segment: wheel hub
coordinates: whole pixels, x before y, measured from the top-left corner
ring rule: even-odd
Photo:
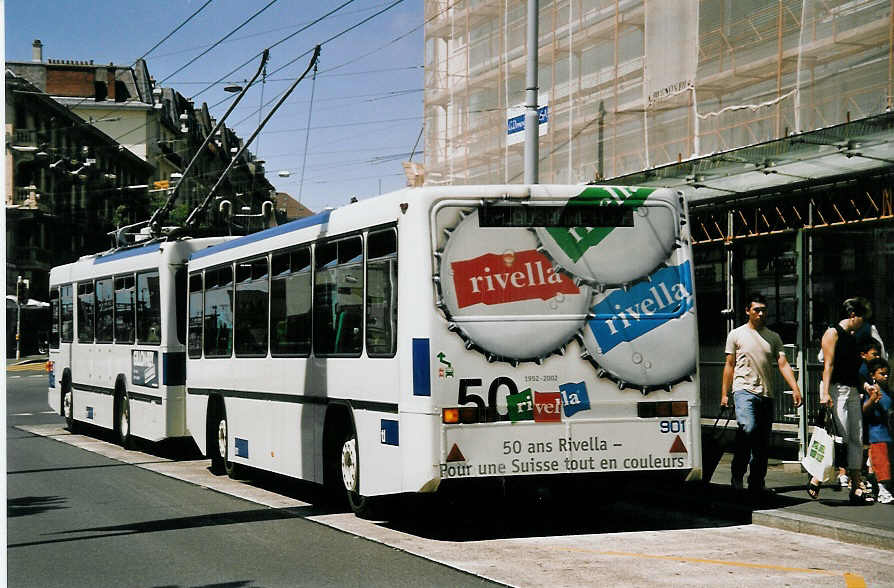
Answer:
[[[221,420],[219,421],[217,434],[219,455],[223,458],[225,458],[227,454],[227,427],[226,420]]]
[[[357,492],[357,465],[356,438],[350,438],[343,444],[341,458],[341,467],[344,486],[347,491],[352,492]]]

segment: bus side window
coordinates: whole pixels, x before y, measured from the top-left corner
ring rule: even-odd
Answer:
[[[386,230],[369,233],[367,241],[367,284],[366,307],[366,342],[367,354],[371,357],[393,357],[396,352],[397,310],[397,234],[395,229],[391,228]]]
[[[267,352],[268,303],[269,299],[268,263],[266,257],[251,261],[236,263],[235,311],[235,351],[237,356],[265,356]]]
[[[203,281],[201,272],[189,276],[189,292],[188,339],[188,353],[190,358],[202,358],[202,352],[203,305]]]
[[[73,290],[73,286],[71,284],[60,287],[60,313],[61,317],[60,328],[60,332],[61,342],[68,343],[72,343],[74,336],[74,313]]]
[[[133,275],[115,277],[115,342],[121,344],[132,344],[134,341],[135,327],[135,281]]]
[[[49,344],[52,349],[58,349],[60,342],[60,307],[59,288],[55,287],[50,289],[51,326],[50,324]]]
[[[95,319],[94,312],[95,304],[93,282],[78,283],[77,328],[78,341],[82,343],[93,343],[94,339],[94,323]]]
[[[137,311],[136,315],[137,327],[137,341],[141,344],[159,344],[161,340],[161,312],[159,278],[158,272],[148,272],[137,275]]]
[[[311,325],[312,281],[310,247],[303,247],[294,251],[275,254],[272,259],[270,307],[270,327],[271,355],[308,357],[311,346]]]
[[[360,356],[363,344],[363,259],[362,240],[359,235],[321,244],[316,247],[316,269],[314,291],[314,351],[316,355],[341,355]]]
[[[114,302],[113,279],[108,277],[107,279],[96,280],[95,285],[96,307],[96,327],[95,338],[98,343],[112,343],[114,332]]]
[[[231,357],[233,338],[233,274],[232,267],[228,266],[220,269],[206,271],[205,280],[204,314],[204,353],[206,357]]]

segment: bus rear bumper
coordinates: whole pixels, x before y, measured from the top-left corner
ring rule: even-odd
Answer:
[[[441,479],[459,479],[475,477],[646,471],[651,470],[692,470],[689,476],[696,475],[693,465],[699,463],[700,453],[697,437],[693,438],[691,417],[669,418],[634,418],[592,419],[550,423],[536,422],[504,422],[442,426],[442,442],[439,475]]]

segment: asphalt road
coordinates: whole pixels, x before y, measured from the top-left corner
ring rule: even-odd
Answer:
[[[321,512],[310,507],[272,509],[170,478],[63,443],[16,429],[15,425],[61,422],[61,417],[46,412],[46,376],[20,372],[7,378],[8,526],[8,586],[88,586],[408,586],[431,585],[470,586],[494,585],[486,580],[305,519],[308,514]]]

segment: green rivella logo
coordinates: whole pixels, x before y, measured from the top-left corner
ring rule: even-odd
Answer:
[[[566,207],[623,207],[635,210],[640,207],[654,190],[650,188],[594,187],[586,189],[580,194],[570,199]],[[555,242],[572,261],[577,262],[592,247],[596,246],[610,234],[616,227],[611,225],[600,227],[550,227],[546,229]]]

